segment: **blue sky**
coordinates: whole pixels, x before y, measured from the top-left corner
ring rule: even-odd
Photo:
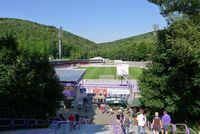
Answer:
[[[152,24],[159,24],[160,28],[166,27],[166,21],[160,14],[159,8],[157,6],[150,3],[146,0],[1,0],[0,7],[0,17],[4,17],[24,19],[36,22],[43,24],[59,27],[61,26],[65,30],[80,36],[86,38],[95,42],[106,42],[124,38],[148,32],[152,31]]]

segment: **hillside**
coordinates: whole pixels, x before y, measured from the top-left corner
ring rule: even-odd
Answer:
[[[6,34],[11,34],[15,36],[20,45],[20,48],[23,48],[33,53],[36,51],[42,54],[48,55],[52,57],[53,58],[57,58],[58,56],[58,31],[57,27],[44,25],[29,21],[17,19],[5,18],[0,18],[0,36],[2,36]],[[66,58],[87,58],[90,54],[90,50],[94,50],[96,48],[96,44],[93,42],[65,31],[63,31],[62,39],[63,51],[62,55]]]
[[[152,51],[154,47],[154,41],[155,37],[153,33],[154,32],[151,32],[147,33],[123,39],[114,41],[112,42],[102,43],[98,44],[99,46],[99,54],[105,57],[111,58],[112,59],[131,60],[141,61],[142,60],[148,60],[149,57],[152,53]],[[110,53],[111,52],[113,53]]]
[[[78,36],[66,31],[63,31],[62,42],[62,54],[63,58],[78,59],[85,59],[97,56],[101,56],[107,58],[114,59],[129,60],[133,61],[134,60],[140,61],[141,60],[148,60],[149,54],[150,56],[154,45],[153,41],[154,37],[152,32],[139,35],[111,42],[105,43],[97,44],[91,41]],[[43,55],[46,55],[52,58],[58,58],[58,29],[53,26],[44,25],[30,21],[10,18],[0,18],[0,37],[8,34],[12,34],[17,40],[20,48],[22,48],[30,52],[30,54],[35,54],[33,53],[38,52]]]
[[[143,42],[141,41],[146,42],[152,42],[154,37],[153,38],[153,33],[151,32],[147,33],[146,33],[130,37],[114,41],[113,42],[99,43],[99,45],[115,45],[126,44],[135,42],[135,43],[139,42]]]

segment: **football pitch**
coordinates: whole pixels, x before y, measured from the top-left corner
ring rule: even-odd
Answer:
[[[86,69],[86,72],[84,76],[84,79],[99,79],[101,77],[106,77],[108,75],[112,75],[110,76],[114,77],[115,80],[116,78],[116,67],[82,67],[82,69]],[[136,67],[129,67],[129,79],[137,79],[141,76],[142,72],[143,69]],[[109,80],[109,76],[108,77]]]

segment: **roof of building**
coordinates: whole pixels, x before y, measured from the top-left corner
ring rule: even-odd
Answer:
[[[102,57],[93,57],[95,58],[90,58],[90,60],[104,60],[104,58]]]
[[[83,77],[85,73],[85,69],[71,69],[59,68],[55,68],[56,74],[59,80],[59,81],[64,82],[70,83],[74,83],[78,84],[81,80]]]

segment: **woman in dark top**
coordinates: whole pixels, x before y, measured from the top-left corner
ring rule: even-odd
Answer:
[[[159,134],[160,130],[161,130],[162,124],[161,120],[158,116],[158,112],[155,112],[155,118],[154,116],[152,124],[153,128],[153,133],[155,134]]]

